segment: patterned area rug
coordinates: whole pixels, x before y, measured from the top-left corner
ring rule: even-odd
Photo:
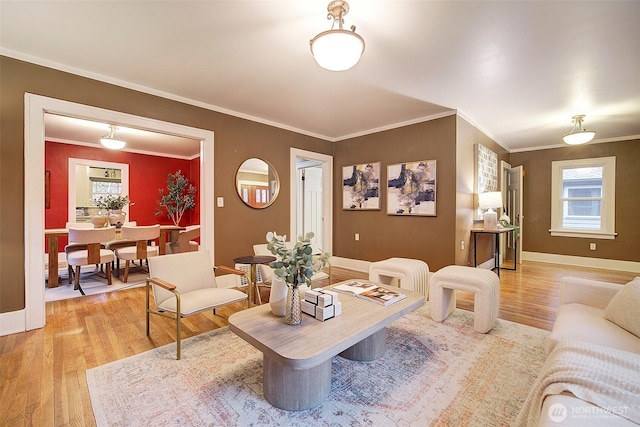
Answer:
[[[164,426],[169,425],[214,426],[505,426],[512,425],[545,359],[544,342],[549,332],[502,320],[486,335],[473,332],[473,314],[458,309],[443,323],[435,323],[429,316],[426,306],[395,322],[387,329],[388,347],[384,356],[373,362],[365,363],[334,357],[332,369],[332,388],[329,398],[317,408],[297,412],[275,409],[264,398],[262,388],[262,354],[226,328],[214,331],[183,341],[182,360],[176,361],[174,344],[88,370],[87,377],[92,404],[98,426]]]

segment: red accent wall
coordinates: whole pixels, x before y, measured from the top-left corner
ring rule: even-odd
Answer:
[[[198,189],[195,209],[185,213],[180,224],[183,226],[195,224],[199,224],[200,217],[199,210],[199,196],[200,159],[187,160],[117,151],[47,141],[45,145],[45,170],[51,171],[51,207],[45,210],[45,228],[64,228],[68,213],[68,158],[76,158],[129,164],[129,196],[134,205],[130,206],[128,220],[137,221],[137,225],[173,224],[166,214],[155,216],[160,188],[166,189],[166,179],[168,174],[181,170],[183,175]],[[60,238],[60,247],[67,243]]]

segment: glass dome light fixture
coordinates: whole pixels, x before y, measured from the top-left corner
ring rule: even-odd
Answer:
[[[111,124],[110,127],[110,131],[108,135],[104,136],[100,139],[100,143],[106,148],[111,149],[120,149],[125,148],[126,142],[120,138],[118,134],[116,129],[116,125]]]
[[[594,131],[589,131],[585,130],[582,124],[585,115],[576,115],[572,117],[574,125],[570,133],[563,136],[563,139],[566,144],[573,145],[578,145],[586,143],[592,140],[595,136],[596,132]]]
[[[357,64],[365,49],[365,43],[363,38],[355,32],[356,28],[352,25],[350,31],[343,29],[344,17],[349,11],[349,6],[347,2],[343,0],[336,0],[330,2],[327,7],[328,12],[327,19],[333,20],[331,29],[320,33],[310,40],[310,48],[313,56],[319,66],[331,71],[344,71],[348,70]],[[338,28],[334,28],[337,22]]]

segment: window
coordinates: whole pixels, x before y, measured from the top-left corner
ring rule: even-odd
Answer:
[[[552,178],[551,235],[555,236],[615,239],[615,157],[599,158],[552,162]]]
[[[110,195],[120,195],[122,191],[122,184],[119,182],[106,182],[96,181],[92,180],[92,200],[96,201],[96,199]]]

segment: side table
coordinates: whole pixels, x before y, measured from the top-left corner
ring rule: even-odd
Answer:
[[[500,243],[499,235],[504,234],[513,233],[516,228],[483,229],[471,229],[471,233],[473,237],[474,263],[475,268],[477,265],[477,245],[476,238],[478,234],[486,234],[493,235],[495,244],[494,255],[494,266],[491,270],[496,270],[498,276],[500,276],[500,269],[513,270],[515,271],[517,267],[517,252],[518,238],[516,233],[514,240],[514,268],[501,267],[499,259],[500,257]]]
[[[250,264],[250,275],[248,287],[248,292],[249,308],[256,304],[254,301],[255,297],[254,292],[259,293],[258,286],[256,280],[257,275],[256,272],[256,265],[261,264],[266,264],[276,260],[274,256],[253,255],[249,256],[244,256],[233,259],[233,263],[244,264]]]

